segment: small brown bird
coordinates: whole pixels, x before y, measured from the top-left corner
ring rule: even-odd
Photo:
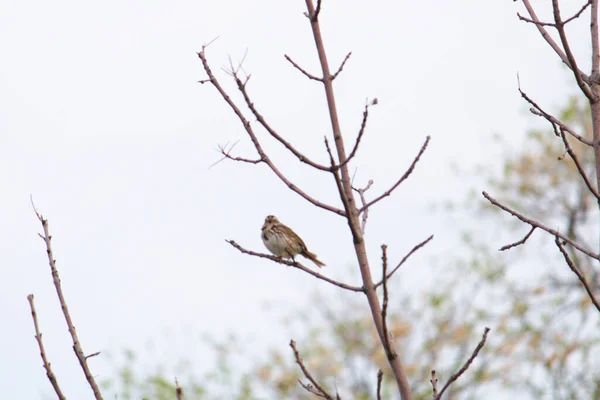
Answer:
[[[301,238],[288,227],[281,223],[275,216],[268,215],[261,229],[261,235],[263,242],[269,251],[278,257],[289,258],[295,261],[294,257],[299,254],[312,261],[319,267],[326,266],[323,262],[319,261],[316,255],[310,252]]]

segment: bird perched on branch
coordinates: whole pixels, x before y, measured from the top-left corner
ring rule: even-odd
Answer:
[[[325,266],[325,264],[319,260],[315,254],[310,252],[303,241],[292,229],[281,223],[275,216],[268,215],[261,229],[261,235],[263,242],[269,251],[277,257],[290,258],[295,262],[294,257],[299,254],[312,261],[319,267]]]

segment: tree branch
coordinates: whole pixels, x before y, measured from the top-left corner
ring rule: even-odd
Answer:
[[[564,25],[565,24],[562,20],[558,0],[552,0],[553,10],[555,22],[555,26],[559,34],[565,53],[570,65],[570,68],[573,72],[578,85],[587,98],[591,101],[597,101],[596,95],[591,90],[587,83],[583,79],[579,71],[576,60],[571,50],[565,30]]]
[[[588,189],[594,196],[600,202],[600,195],[589,180],[586,174],[575,153],[572,149],[567,139],[563,129],[560,130],[560,135],[565,146],[567,152],[573,161],[580,175],[584,181]]]
[[[424,246],[430,241],[432,240],[434,236],[432,234],[431,236],[422,242],[416,245],[400,262],[388,275],[384,277],[381,281],[374,285],[376,289],[377,288],[384,283],[384,279],[389,280],[393,275],[407,260],[411,255]]]
[[[345,212],[335,207],[326,204],[315,199],[299,188],[284,176],[266,154],[262,148],[259,141],[252,128],[250,123],[245,117],[241,111],[222,87],[212,71],[205,56],[205,52],[206,46],[203,46],[201,52],[197,53],[203,64],[204,69],[210,79],[201,82],[209,82],[214,86],[242,123],[244,127],[255,147],[260,157],[279,178],[282,181],[293,191],[317,207],[330,211],[341,216],[345,216]]]
[[[388,360],[393,360],[398,356],[394,349],[390,343],[390,334],[388,330],[387,323],[388,292],[387,283],[387,245],[383,244],[381,247],[382,251],[382,266],[383,274],[382,272],[383,280],[382,278],[383,290],[383,298],[381,315],[383,327],[384,338],[384,349]]]
[[[477,356],[479,352],[485,344],[487,338],[488,332],[491,330],[486,326],[481,340],[473,352],[471,356],[459,371],[450,377],[450,378],[443,387],[439,394],[435,398],[435,400],[441,400],[442,396],[448,387],[455,381],[468,369],[470,365]],[[434,371],[432,371],[432,381],[434,376]]]
[[[177,400],[183,400],[184,396],[183,395],[183,391],[178,382],[177,378],[175,378],[176,390],[176,392]]]
[[[374,98],[371,102],[369,102],[365,105],[365,109],[363,113],[363,117],[358,135],[353,148],[349,156],[340,164],[334,166],[334,169],[339,169],[347,165],[350,161],[356,154],[359,145],[365,130],[369,113],[369,107],[378,104],[378,99]]]
[[[102,396],[94,377],[89,368],[85,354],[83,351],[74,326],[70,315],[66,301],[63,294],[60,278],[56,266],[56,262],[53,255],[51,244],[51,236],[49,232],[49,227],[48,222],[37,210],[32,200],[32,205],[37,217],[42,225],[44,234],[38,234],[44,241],[46,245],[46,250],[54,283],[61,307],[70,334],[73,342],[73,349],[88,382],[94,394],[96,400],[103,400]]]
[[[500,251],[504,251],[518,246],[524,244],[529,238],[532,234],[536,228],[535,226],[532,226],[530,230],[523,239],[522,239],[518,241],[504,246],[499,249]]]
[[[488,194],[486,191],[482,192],[484,197],[494,205],[509,213],[523,222],[533,227],[536,227],[545,231],[549,233],[554,236],[557,236],[577,249],[583,253],[597,260],[600,260],[600,256],[585,248],[581,245],[569,238],[561,234],[557,231],[546,226],[542,224],[537,221],[530,219],[510,208],[502,204]]]
[[[564,52],[552,38],[544,27],[540,21],[531,5],[529,0],[522,0],[531,18],[534,22],[541,35],[560,58],[569,68],[580,75],[584,81],[589,82],[589,77],[580,70],[573,70],[568,58]]]
[[[596,308],[600,313],[600,304],[596,298],[589,285],[585,277],[574,264],[564,247],[560,242],[559,237],[555,235],[555,244],[559,249],[565,259],[565,260],[569,267],[578,278],[584,287],[589,297]]]
[[[310,381],[313,386],[303,384],[299,379],[298,382],[308,391],[323,398],[330,400],[334,400],[334,397],[329,394],[312,376],[305,366],[302,359],[297,350],[295,340],[290,340],[290,346],[293,350],[296,362],[300,367],[305,377]]]
[[[352,189],[358,193],[363,207],[366,205],[365,192],[370,189],[374,182],[373,180],[369,180],[367,186],[359,189],[352,187]],[[364,236],[365,233],[366,223],[367,223],[369,211],[370,210],[366,209],[362,215],[361,226],[361,231]]]
[[[381,394],[383,375],[383,373],[381,369],[379,369],[377,375],[377,396],[377,400],[382,400]]]
[[[322,83],[323,79],[311,74],[305,70],[292,60],[291,57],[286,54],[286,55],[283,56],[297,69],[307,77],[312,80],[318,81]]]
[[[361,287],[349,285],[336,281],[318,273],[306,267],[300,263],[296,261],[289,261],[285,259],[275,256],[267,254],[255,252],[242,247],[233,240],[226,240],[227,244],[228,243],[237,249],[242,253],[258,257],[263,258],[269,259],[277,263],[287,265],[299,269],[316,277],[317,278],[344,289],[355,292],[364,292],[364,289]]]
[[[27,297],[29,302],[33,321],[35,330],[35,337],[39,347],[40,353],[47,376],[59,400],[64,400],[66,399],[62,392],[60,388],[57,380],[51,368],[50,362],[48,360],[44,348],[42,340],[42,335],[40,332],[37,319],[37,316],[34,304],[34,295],[30,293]]]
[[[426,140],[422,146],[419,152],[413,161],[408,169],[396,183],[388,190],[378,197],[368,203],[364,206],[360,208],[359,213],[361,213],[379,201],[388,196],[405,180],[410,176],[419,160],[426,149],[428,144],[430,140],[430,136],[427,136]]]
[[[529,97],[526,93],[522,91],[519,83],[518,89],[522,97],[530,104],[535,108],[529,110],[535,115],[543,117],[552,124],[554,130],[557,131],[556,126],[557,126],[564,130],[581,142],[591,147],[593,146],[593,142],[580,135],[575,132],[568,126],[553,116],[544,111],[540,106]]]
[[[332,80],[336,79],[339,74],[341,73],[346,63],[350,57],[352,53],[353,52],[349,52],[344,59],[337,71],[331,76],[331,80]]]
[[[438,391],[437,387],[438,379],[436,376],[436,372],[437,371],[433,370],[431,372],[431,377],[430,382],[432,385],[432,394],[433,400],[436,400],[438,395]]]

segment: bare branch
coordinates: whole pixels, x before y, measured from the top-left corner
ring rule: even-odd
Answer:
[[[468,369],[470,365],[477,356],[479,352],[485,344],[487,338],[488,332],[491,330],[486,326],[481,340],[475,349],[471,356],[463,366],[457,373],[453,374],[443,387],[439,394],[434,398],[437,400],[441,399],[443,394],[450,385],[455,381]],[[434,373],[432,370],[432,381]]]
[[[383,280],[382,278],[383,290],[383,299],[381,315],[383,327],[384,341],[384,349],[389,360],[394,360],[397,356],[395,349],[391,346],[390,341],[390,334],[388,330],[387,323],[388,292],[387,283],[387,245],[383,244],[381,247],[382,251],[382,266],[383,274],[382,272]]]
[[[218,145],[218,151],[224,156],[214,163],[209,166],[209,169],[213,167],[221,162],[226,159],[253,164],[257,164],[265,161],[262,159],[250,159],[239,157],[235,157],[231,155],[231,152],[235,146],[239,141],[231,145],[228,149],[228,143],[224,145]]]
[[[381,369],[379,369],[377,375],[377,400],[382,400],[381,394],[383,375],[383,373]]]
[[[532,20],[535,24],[539,31],[542,36],[555,52],[568,67],[573,70],[571,65],[567,56],[554,40],[552,38],[540,21],[531,5],[529,0],[522,0]],[[576,70],[575,72],[581,76],[584,81],[589,82],[589,77],[580,70]]]
[[[559,232],[544,225],[539,222],[526,217],[512,209],[502,204],[492,197],[486,192],[482,192],[484,197],[494,205],[509,213],[523,222],[533,227],[534,226],[547,232],[554,236],[557,236],[577,249],[583,253],[597,260],[600,260],[600,256],[585,248],[581,245],[569,238],[559,233]]]
[[[177,399],[178,400],[183,400],[184,396],[183,395],[183,391],[178,382],[177,378],[175,378],[176,393]]]
[[[29,302],[33,321],[35,330],[35,337],[39,347],[40,353],[47,376],[59,400],[64,400],[66,399],[62,392],[60,388],[57,380],[51,368],[51,365],[47,358],[44,348],[42,340],[42,335],[39,329],[36,312],[34,304],[34,295],[30,293],[27,297]]]
[[[431,377],[430,382],[432,385],[432,396],[434,400],[436,400],[437,399],[438,391],[437,387],[438,379],[436,376],[436,372],[437,371],[433,370],[431,372]]]
[[[299,379],[299,381],[304,388],[310,392],[314,394],[319,395],[323,398],[330,400],[334,400],[333,396],[330,395],[312,376],[305,366],[302,359],[297,350],[295,340],[290,340],[290,346],[293,350],[296,362],[300,367],[305,377],[310,381],[314,388],[312,388],[308,385],[303,384]],[[340,396],[335,396],[338,398]],[[315,389],[314,392],[312,389]]]
[[[67,325],[70,334],[73,342],[73,349],[88,382],[95,396],[96,400],[102,400],[102,396],[94,377],[89,368],[85,354],[83,351],[74,326],[63,293],[60,279],[53,254],[51,244],[51,236],[49,232],[49,227],[48,222],[37,210],[31,198],[32,205],[37,217],[41,223],[43,228],[44,234],[39,236],[43,239],[46,245],[46,250],[53,279],[54,284]]]
[[[589,297],[596,308],[600,313],[600,304],[596,298],[589,285],[585,277],[574,264],[564,247],[560,242],[559,237],[555,235],[555,243],[557,247],[558,247],[570,269],[573,271],[583,285]]]
[[[302,162],[307,164],[316,169],[324,171],[330,171],[330,168],[317,163],[311,160],[296,149],[270,126],[262,115],[258,111],[250,98],[246,88],[246,83],[241,81],[235,73],[234,78],[240,91],[241,92],[248,107],[259,122],[267,131],[270,135],[282,144]]]
[[[391,188],[375,199],[371,201],[364,206],[359,210],[359,214],[365,211],[365,210],[384,198],[388,196],[405,180],[410,176],[419,160],[426,149],[428,144],[430,140],[430,136],[427,136],[426,140],[422,146],[419,152],[411,164],[409,168],[395,184]]]
[[[546,112],[524,92],[521,90],[520,83],[518,89],[523,98],[530,104],[535,108],[529,110],[535,115],[541,116],[551,123],[556,133],[557,129],[557,126],[564,130],[581,142],[589,146],[593,146],[593,142],[580,135],[575,132],[568,126],[561,121]]]
[[[291,57],[286,54],[286,55],[283,56],[297,69],[307,77],[312,80],[323,82],[323,79],[311,74],[298,65],[298,64],[291,59]]]
[[[573,161],[580,175],[584,181],[588,189],[594,196],[600,202],[600,195],[596,189],[593,186],[578,159],[576,153],[572,149],[565,134],[563,129],[560,130],[560,135],[563,141],[566,150],[569,155]]]
[[[582,8],[575,14],[571,17],[564,21],[564,26],[575,19],[579,18],[580,15],[592,4],[592,0],[588,0],[588,2],[582,6]]]
[[[271,255],[262,253],[255,252],[244,248],[232,240],[226,240],[227,244],[228,243],[237,249],[242,253],[258,257],[269,259],[277,263],[287,265],[299,269],[312,275],[317,278],[339,287],[350,291],[359,292],[364,292],[364,289],[361,287],[349,285],[336,281],[318,273],[306,267],[300,263],[296,261],[292,261]]]
[[[527,241],[532,234],[536,228],[535,226],[532,226],[530,230],[523,239],[520,240],[516,242],[504,246],[499,249],[500,251],[504,251],[523,244]]]
[[[341,216],[345,216],[345,212],[335,207],[326,204],[315,199],[299,188],[283,175],[266,154],[263,149],[249,122],[238,107],[224,90],[213,73],[209,65],[205,55],[205,50],[206,46],[203,46],[202,51],[197,53],[203,64],[204,70],[210,78],[205,82],[209,82],[214,86],[242,123],[244,127],[255,147],[260,157],[279,178],[282,181],[293,191],[317,207],[325,209]]]
[[[333,74],[331,78],[331,80],[333,80],[337,78],[337,77],[342,71],[346,63],[350,57],[352,53],[353,52],[349,52],[344,59],[336,73]]]
[[[585,83],[579,71],[576,60],[569,45],[564,26],[565,24],[562,20],[560,12],[560,8],[558,0],[552,0],[553,10],[555,22],[555,26],[558,32],[565,52],[570,65],[570,68],[573,72],[578,85],[587,98],[591,101],[597,101],[597,96],[593,93],[588,85],[589,80]]]
[[[356,154],[359,145],[365,130],[369,113],[369,107],[378,104],[378,99],[374,98],[371,102],[366,102],[365,109],[363,113],[363,117],[358,135],[353,148],[349,156],[340,164],[334,166],[334,169],[339,169],[347,165],[350,161]]]
[[[101,352],[100,351],[96,352],[95,352],[84,357],[87,359],[94,357],[95,357],[101,354]]]
[[[411,255],[424,246],[430,241],[432,240],[434,236],[432,234],[431,236],[422,242],[416,245],[400,262],[392,271],[379,282],[375,284],[375,288],[377,288],[384,283],[384,279],[389,280],[393,275],[407,260]]]
[[[556,23],[554,22],[542,22],[533,20],[525,17],[517,13],[518,16],[520,20],[542,26],[547,26],[556,27]],[[571,17],[564,21],[563,24],[565,25],[572,21],[576,19],[585,11],[587,7],[591,5],[592,1],[588,0],[588,2],[582,6],[582,8],[575,14]]]
[[[367,186],[363,188],[357,189],[353,187],[351,188],[354,190],[359,193],[359,194],[363,208],[366,205],[365,192],[370,189],[374,182],[373,180],[369,180]],[[365,233],[366,224],[368,219],[369,210],[365,209],[364,213],[362,214],[361,227],[362,234],[364,235]]]

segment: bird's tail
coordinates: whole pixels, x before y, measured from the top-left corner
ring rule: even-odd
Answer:
[[[321,267],[327,265],[319,260],[318,261],[317,255],[307,250],[303,250],[305,251],[301,254],[308,259],[309,259],[319,267]]]

